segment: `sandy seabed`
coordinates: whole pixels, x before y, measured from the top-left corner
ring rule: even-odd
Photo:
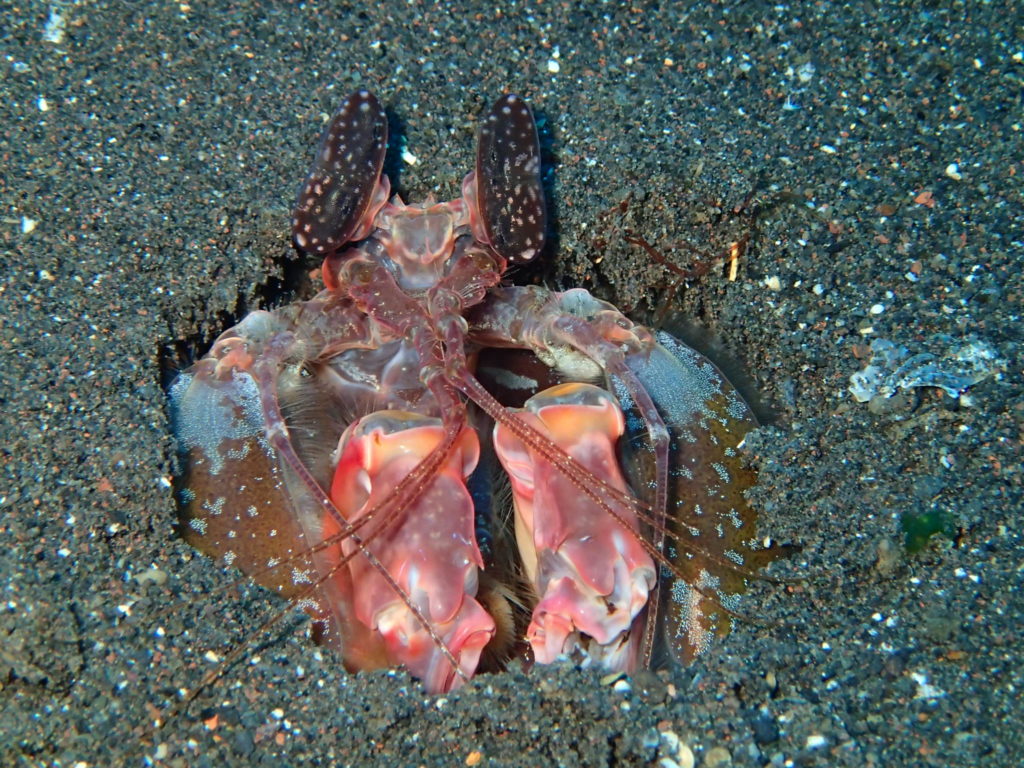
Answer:
[[[0,298],[3,479],[0,485],[0,763],[19,765],[640,765],[665,759],[711,766],[1014,766],[1021,762],[1021,582],[1021,47],[999,6],[970,3],[949,14],[937,6],[681,4],[467,4],[457,12],[423,4],[94,3],[5,5],[0,142],[4,253]],[[233,579],[174,537],[173,459],[160,365],[170,349],[199,350],[244,312],[281,297],[281,286],[314,265],[298,264],[288,241],[288,212],[318,132],[343,95],[363,84],[378,93],[415,164],[395,157],[388,168],[408,198],[453,197],[472,162],[476,115],[498,95],[512,89],[530,100],[542,125],[554,235],[547,266],[532,278],[561,289],[580,285],[645,319],[666,300],[671,274],[621,237],[629,227],[687,269],[751,233],[735,282],[713,270],[677,291],[673,323],[697,322],[752,380],[776,415],[748,441],[761,478],[753,496],[764,535],[803,545],[801,555],[772,567],[774,575],[804,579],[788,587],[756,583],[743,607],[756,617],[687,668],[610,685],[596,672],[562,666],[485,676],[450,696],[432,697],[399,671],[349,676],[306,638],[302,620],[288,621],[163,729],[151,721],[211,666],[206,657],[241,644],[280,603],[254,586],[212,593]],[[925,387],[859,405],[845,389],[878,337],[917,351],[941,352],[973,339],[991,345],[1005,365],[958,399]],[[913,555],[906,551],[901,519],[940,518],[946,530]]]

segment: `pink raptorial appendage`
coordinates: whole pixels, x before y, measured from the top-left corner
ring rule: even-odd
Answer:
[[[634,655],[626,646],[633,620],[644,607],[656,573],[654,563],[638,540],[636,515],[625,508],[620,517],[634,529],[629,532],[538,453],[499,424],[494,439],[496,451],[511,480],[516,510],[517,538],[524,566],[540,598],[526,634],[538,663],[549,663],[580,648],[594,659],[614,669],[629,669]],[[588,384],[565,384],[547,390],[529,399],[519,417],[547,437],[598,478],[620,491],[627,491],[614,446],[625,428],[622,413],[609,394]]]
[[[473,503],[464,482],[477,464],[480,446],[475,432],[464,427],[453,452],[423,493],[409,503],[395,523],[381,526],[367,545],[391,575],[392,584],[362,558],[353,558],[349,563],[356,619],[381,635],[392,665],[402,664],[432,690],[448,690],[461,682],[436,642],[438,637],[455,658],[467,679],[475,672],[480,653],[495,631],[494,621],[475,599],[482,559],[475,540]],[[400,411],[381,411],[358,420],[347,429],[339,442],[339,456],[331,491],[332,502],[351,524],[378,505],[442,439],[444,430],[440,420]],[[433,627],[433,636],[395,590],[395,582]],[[350,552],[353,544],[347,541],[342,548]]]

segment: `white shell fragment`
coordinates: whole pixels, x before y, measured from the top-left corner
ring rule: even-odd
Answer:
[[[849,391],[858,402],[866,402],[878,395],[890,397],[899,390],[920,387],[936,387],[942,389],[951,397],[957,397],[969,387],[993,375],[1005,366],[1005,361],[999,359],[995,349],[983,341],[973,340],[956,347],[950,346],[941,354],[923,353],[913,354],[906,348],[885,339],[876,339],[871,344],[872,357],[864,368],[850,376]]]

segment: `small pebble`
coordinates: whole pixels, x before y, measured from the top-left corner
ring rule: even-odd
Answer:
[[[732,759],[731,754],[728,749],[719,746],[709,749],[704,756],[704,764],[705,768],[726,768],[732,765]]]
[[[166,572],[158,568],[154,567],[136,575],[135,578],[138,584],[144,586],[151,583],[160,586],[164,585],[168,579]]]
[[[884,538],[878,542],[876,549],[876,557],[875,568],[881,575],[888,575],[892,573],[899,564],[902,556],[901,551],[898,545],[888,538]]]
[[[681,743],[677,734],[671,731],[665,731],[660,734],[662,750],[663,751],[669,754],[675,755],[679,753]]]
[[[827,740],[822,734],[813,734],[807,737],[806,744],[806,749],[818,749],[827,746]]]
[[[755,743],[759,745],[764,745],[772,743],[779,739],[779,730],[774,719],[769,712],[763,710],[758,717],[751,722]]]

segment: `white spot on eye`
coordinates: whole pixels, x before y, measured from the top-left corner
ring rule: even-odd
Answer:
[[[197,518],[192,518],[189,522],[189,527],[196,531],[201,535],[205,535],[207,531],[207,521]]]

